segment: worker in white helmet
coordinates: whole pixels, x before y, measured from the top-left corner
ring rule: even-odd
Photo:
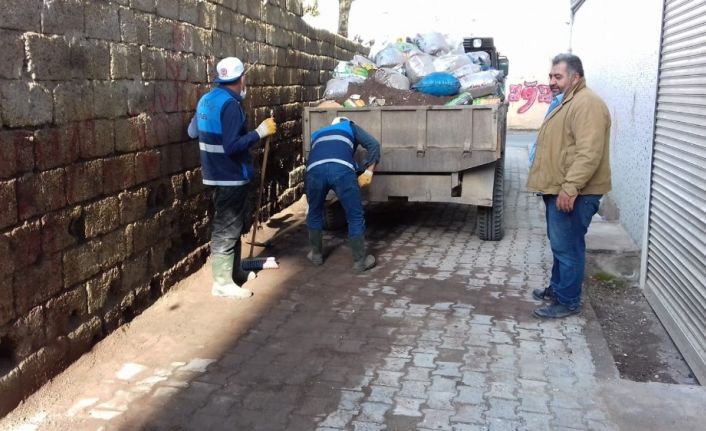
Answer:
[[[273,118],[265,119],[254,131],[248,131],[246,115],[241,105],[247,91],[245,70],[242,61],[234,57],[227,57],[218,62],[216,69],[217,75],[214,80],[218,85],[201,97],[197,106],[195,118],[189,126],[189,136],[199,138],[203,183],[213,188],[214,215],[211,242],[211,257],[213,278],[212,295],[242,299],[252,296],[252,291],[240,286],[246,281],[254,277],[254,273],[245,274],[240,265],[241,245],[240,238],[248,216],[249,184],[254,175],[250,149],[262,139],[276,132],[276,124]]]
[[[375,265],[375,257],[367,254],[364,239],[365,223],[361,197],[361,188],[369,186],[372,181],[374,169],[380,158],[380,143],[362,128],[345,117],[336,117],[330,125],[319,129],[312,133],[310,151],[306,166],[305,188],[309,207],[307,218],[310,248],[308,257],[316,266],[323,263],[322,244],[323,210],[326,197],[330,189],[334,191],[345,212],[348,225],[349,243],[353,253],[354,270],[361,272],[371,268]],[[363,172],[356,178],[358,166],[353,156],[359,144],[366,150]]]

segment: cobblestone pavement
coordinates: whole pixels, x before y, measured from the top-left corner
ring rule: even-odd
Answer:
[[[377,268],[359,276],[350,271],[350,255],[341,232],[325,239],[332,252],[323,267],[312,267],[306,263],[303,228],[286,239],[280,250],[283,269],[263,272],[252,284],[257,296],[252,300],[235,303],[208,297],[207,274],[195,274],[197,282],[186,282],[133,322],[130,327],[111,336],[0,423],[0,429],[205,430],[486,430],[615,430],[596,394],[598,386],[593,357],[585,333],[586,313],[559,321],[539,321],[530,314],[538,304],[531,298],[531,289],[545,287],[551,262],[539,200],[523,190],[526,173],[526,150],[509,147],[506,169],[507,232],[501,242],[481,242],[474,233],[475,209],[456,205],[377,205],[368,209],[370,245],[380,261]]]

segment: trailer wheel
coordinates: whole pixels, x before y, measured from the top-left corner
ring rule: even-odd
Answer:
[[[493,194],[493,202],[492,207],[478,207],[478,226],[477,224],[478,235],[481,240],[492,241],[498,241],[502,239],[504,235],[504,157],[496,162],[494,179]]]
[[[324,207],[323,218],[324,230],[332,231],[341,229],[346,226],[346,221],[345,212],[340,202],[337,200],[329,204],[328,202]]]

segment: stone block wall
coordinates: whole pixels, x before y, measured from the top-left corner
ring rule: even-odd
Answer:
[[[336,59],[348,59],[363,49],[348,40],[305,25],[299,0],[5,0],[0,11],[0,162],[0,415],[6,412],[116,328],[130,321],[180,279],[204,264],[209,234],[209,193],[201,184],[198,144],[185,135],[199,96],[208,90],[215,63],[224,56],[238,56],[247,64],[257,63],[249,74],[249,93],[246,106],[252,129],[272,111],[281,128],[272,144],[263,209],[263,219],[297,199],[302,193],[301,111],[304,102],[319,99]]]

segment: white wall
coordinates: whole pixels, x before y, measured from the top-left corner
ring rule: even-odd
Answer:
[[[598,93],[606,102],[610,110],[613,123],[611,133],[611,159],[613,190],[609,196],[618,209],[620,221],[637,244],[641,244],[644,231],[651,162],[662,15],[663,0],[587,0],[575,15],[572,34],[572,51],[582,59],[588,86]]]

